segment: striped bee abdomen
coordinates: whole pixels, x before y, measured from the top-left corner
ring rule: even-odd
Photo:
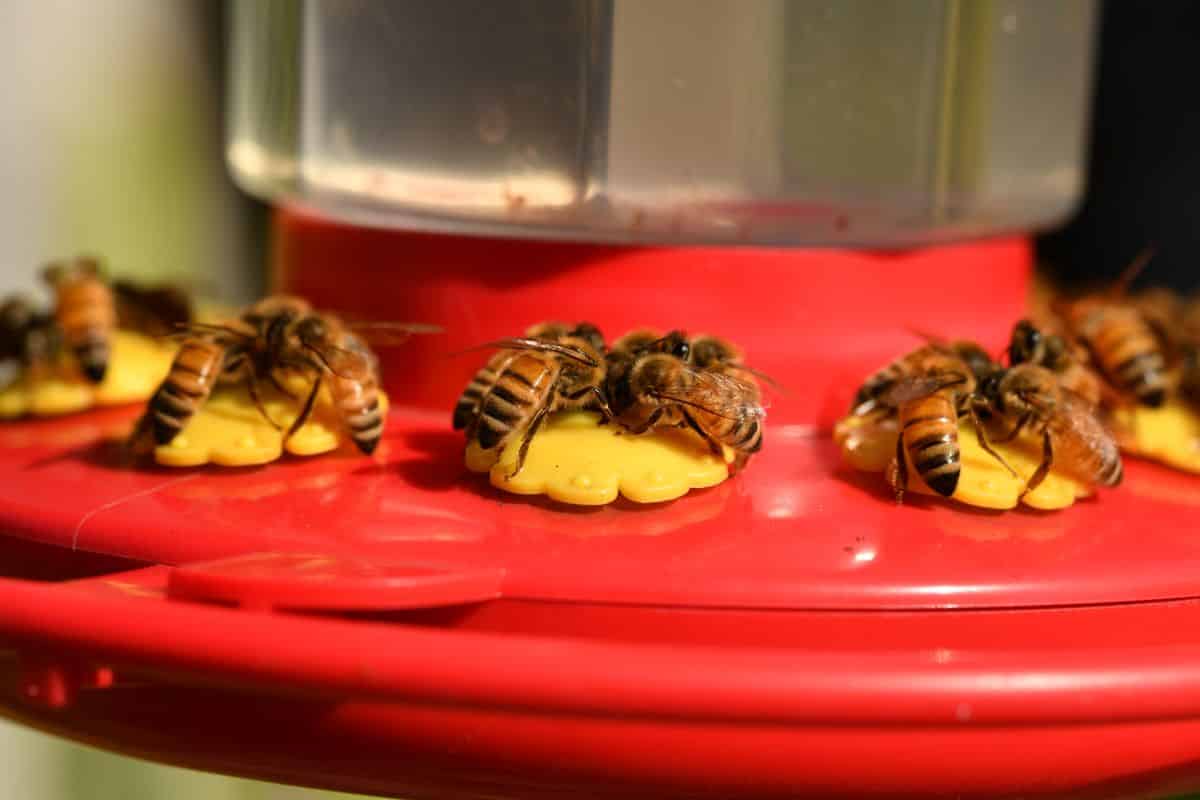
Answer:
[[[484,450],[489,450],[504,444],[513,433],[524,429],[538,409],[546,403],[548,394],[554,387],[560,367],[556,360],[537,353],[520,353],[509,360],[481,401],[473,432],[475,439]]]
[[[85,278],[61,284],[57,290],[56,321],[61,329],[65,342],[77,359],[85,376],[94,383],[101,382],[106,372],[110,353],[109,339],[116,323],[115,302],[110,288],[98,278]]]
[[[351,380],[334,376],[330,380],[330,390],[335,404],[350,433],[352,439],[360,451],[368,455],[373,453],[382,437],[384,418],[379,396],[377,383],[373,377],[360,381]]]
[[[458,430],[465,429],[472,425],[477,417],[481,400],[495,382],[498,374],[502,370],[505,363],[513,354],[509,351],[503,351],[494,355],[483,368],[477,371],[469,384],[460,396],[453,413],[453,429]]]
[[[193,415],[210,395],[223,366],[225,347],[216,342],[206,339],[189,339],[182,344],[167,377],[150,400],[148,412],[155,441],[159,444],[166,444],[172,441],[187,424]]]
[[[1160,344],[1151,329],[1135,310],[1121,308],[1105,308],[1094,313],[1090,325],[1093,331],[1088,340],[1103,369],[1118,386],[1132,394],[1144,405],[1158,408],[1165,401],[1167,390],[1166,363]]]
[[[758,452],[762,445],[762,431],[761,416],[748,409],[733,417],[719,416],[701,411],[690,412],[704,431],[715,441],[736,451],[748,454]]]
[[[946,498],[954,494],[961,470],[957,430],[957,414],[952,397],[944,390],[904,404],[900,410],[901,435],[905,452],[910,464],[929,488]]]

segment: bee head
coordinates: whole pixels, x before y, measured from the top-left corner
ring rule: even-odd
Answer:
[[[306,344],[316,344],[324,341],[328,335],[328,325],[319,315],[312,314],[302,317],[296,324],[295,331],[302,342]],[[289,313],[280,316],[288,319],[288,321],[295,319],[295,315]]]
[[[597,354],[603,354],[605,351],[605,344],[603,335],[596,325],[586,322],[580,322],[568,335],[574,338],[580,339],[587,343],[595,350]]]
[[[1011,368],[1000,374],[997,401],[997,408],[1003,412],[1014,414],[1021,414],[1053,408],[1056,404],[1058,378],[1053,372],[1040,366],[1028,364]]]
[[[1028,320],[1021,320],[1015,326],[1012,333],[1008,350],[1009,365],[1015,365],[1025,363],[1037,363],[1042,349],[1044,338],[1042,333]]]
[[[685,362],[689,361],[692,355],[692,348],[684,332],[677,330],[670,332],[659,341],[654,349],[658,352],[664,353]]]
[[[11,297],[0,304],[0,325],[11,330],[15,330],[27,327],[32,322],[36,315],[36,310],[26,297]]]
[[[724,364],[730,364],[740,360],[741,355],[733,345],[721,339],[711,336],[698,336],[691,341],[691,358],[693,363],[701,368]]]
[[[98,259],[90,256],[79,256],[72,259],[53,262],[43,267],[42,277],[47,286],[54,287],[66,282],[71,282],[85,278],[94,278],[99,276],[101,271]]]
[[[952,349],[965,363],[974,377],[979,379],[995,371],[998,366],[992,359],[989,353],[976,343],[968,341],[955,342]]]
[[[676,387],[681,371],[686,371],[687,367],[682,367],[671,353],[651,353],[640,358],[631,370],[629,379],[634,393],[643,402],[658,404],[656,397],[660,392],[671,391]]]
[[[1004,379],[1008,370],[996,370],[982,376],[977,386],[977,394],[983,397],[988,405],[995,407],[999,411],[1004,412]]]

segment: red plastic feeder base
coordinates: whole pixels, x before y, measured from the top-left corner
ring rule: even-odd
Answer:
[[[278,286],[361,316],[440,323],[448,331],[387,354],[387,387],[398,402],[377,455],[290,459],[252,471],[132,469],[105,440],[137,415],[133,408],[0,426],[0,630],[0,712],[31,725],[118,751],[198,768],[325,787],[410,797],[914,795],[1124,797],[1200,788],[1200,593],[1193,569],[1200,547],[1191,524],[1200,495],[1194,478],[1130,462],[1124,487],[1058,513],[979,513],[919,498],[897,508],[879,479],[843,469],[824,426],[843,410],[861,375],[915,342],[910,325],[999,345],[1024,305],[1030,254],[1016,239],[897,254],[687,249],[653,250],[439,237],[339,227],[296,216],[279,218]],[[571,509],[500,493],[461,467],[462,438],[449,430],[449,408],[479,357],[447,355],[547,318],[592,319],[613,337],[636,325],[679,326],[729,335],[790,390],[773,399],[766,447],[736,479],[663,505]]]

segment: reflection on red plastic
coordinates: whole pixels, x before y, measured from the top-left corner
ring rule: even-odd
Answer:
[[[503,569],[458,570],[430,565],[412,564],[396,565],[343,557],[297,553],[254,553],[245,556],[178,567],[169,573],[167,589],[170,598],[225,603],[251,609],[281,608],[315,610],[380,610],[433,607],[485,601],[499,597]]]

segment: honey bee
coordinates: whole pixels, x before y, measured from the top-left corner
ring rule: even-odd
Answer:
[[[1082,351],[1062,336],[1042,331],[1029,320],[1020,320],[1013,328],[1008,351],[1009,365],[1032,364],[1046,368],[1057,375],[1061,385],[1075,393],[1094,409],[1098,407],[1105,394],[1102,380],[1087,364],[1087,352]]]
[[[1071,301],[1057,301],[1053,304],[1075,337],[1085,344],[1098,368],[1112,384],[1142,405],[1159,408],[1166,400],[1168,387],[1167,360],[1164,344],[1140,310],[1129,303],[1125,296],[1128,285],[1150,260],[1154,252],[1147,250],[1139,255],[1107,293],[1090,295]]]
[[[485,451],[502,449],[517,435],[521,435],[521,446],[510,479],[522,471],[532,441],[547,415],[564,410],[576,409],[601,411],[607,421],[613,416],[602,389],[605,373],[604,342],[600,330],[585,322],[569,328],[561,323],[543,323],[528,329],[525,337],[499,340],[490,344],[501,349],[474,377],[460,397],[455,409],[453,421],[456,429],[466,428],[468,441],[472,441]]]
[[[606,373],[605,392],[611,407],[625,429],[638,434],[645,432],[653,427],[685,426],[680,406],[643,406],[638,404],[629,375],[635,363],[646,356],[652,354],[673,358],[686,364],[691,358],[691,344],[682,331],[672,331],[665,335],[649,330],[638,330],[629,333],[615,341],[606,358]]]
[[[979,445],[1014,475],[1014,471],[986,440],[982,425],[971,402],[979,380],[970,364],[950,347],[940,343],[926,345],[897,359],[868,377],[856,395],[850,412],[852,416],[869,417],[867,424],[883,428],[894,419],[899,425],[894,466],[890,476],[897,503],[902,502],[908,483],[909,464],[927,486],[941,496],[950,497],[956,491],[961,472],[958,426],[959,415],[965,413],[973,416]],[[984,378],[997,373],[989,356],[986,367],[981,359],[974,359]],[[976,345],[967,348],[965,344],[958,349],[970,355],[983,350]]]
[[[0,304],[0,364],[6,367],[0,383],[0,388],[6,387],[15,381],[22,371],[28,371],[36,374],[49,368],[56,357],[60,347],[60,336],[51,316],[40,311],[26,298],[12,297]]]
[[[716,455],[724,455],[723,446],[735,452],[734,470],[741,469],[762,446],[764,412],[760,391],[749,370],[740,363],[740,353],[730,344],[714,337],[699,337],[690,341],[682,331],[673,331],[660,338],[649,331],[637,331],[617,341],[609,358],[605,390],[617,421],[630,433],[639,434],[655,428],[685,426],[696,432]]]
[[[256,381],[269,380],[286,393],[287,389],[277,378],[278,373],[300,373],[311,380],[311,386],[299,414],[284,435],[285,442],[301,428],[310,417],[322,386],[327,384],[333,404],[359,450],[368,455],[374,452],[382,436],[383,416],[379,398],[379,377],[377,360],[364,341],[334,314],[316,312],[304,299],[286,296],[272,296],[252,306],[241,320],[255,328],[257,334],[247,351],[247,385],[253,387]],[[357,325],[358,330],[371,329],[376,342],[389,333],[389,343],[399,343],[415,332],[423,330],[422,326],[388,323],[370,323]]]
[[[210,395],[217,383],[239,383],[244,384],[261,415],[278,428],[261,401],[258,386],[266,380],[291,397],[291,393],[281,376],[298,373],[312,382],[298,415],[284,434],[285,442],[309,420],[322,386],[327,384],[333,404],[359,450],[370,455],[382,437],[383,417],[379,399],[378,363],[365,342],[335,315],[314,311],[304,299],[285,296],[271,296],[249,307],[237,319],[221,324],[192,324],[182,330],[183,341],[168,376],[152,398],[141,429],[151,429],[158,444],[169,443]],[[431,329],[420,326],[389,323],[364,323],[357,327],[372,330],[374,339],[398,343],[413,333]]]
[[[80,257],[72,260],[52,263],[44,269],[43,276],[56,295],[55,321],[61,331],[64,343],[75,356],[85,377],[94,384],[102,381],[106,372],[109,358],[111,334],[116,325],[116,311],[113,293],[101,276],[98,261],[89,257]]]
[[[1136,398],[1139,403],[1151,407],[1160,407],[1166,399],[1168,385],[1165,356],[1162,345],[1150,327],[1136,309],[1095,298],[1073,302],[1068,313],[1068,322],[1087,346],[1102,371],[1115,386]]]
[[[1062,472],[1089,483],[1109,487],[1119,485],[1123,476],[1123,468],[1117,443],[1096,416],[1092,407],[1072,391],[1062,386],[1055,374],[1046,368],[1033,364],[1021,364],[984,378],[971,400],[973,408],[986,419],[1011,423],[1011,429],[999,441],[1012,440],[1023,430],[1030,429],[1042,435],[1042,459],[1022,492],[1023,496],[1037,487],[1056,464]]]

